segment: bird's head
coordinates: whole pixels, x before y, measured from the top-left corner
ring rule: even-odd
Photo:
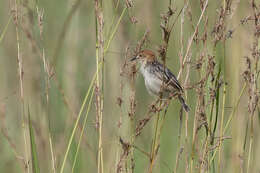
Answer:
[[[142,63],[150,63],[156,61],[156,57],[154,52],[150,50],[145,49],[145,50],[140,51],[138,54],[131,59],[129,60],[132,61],[138,61]]]

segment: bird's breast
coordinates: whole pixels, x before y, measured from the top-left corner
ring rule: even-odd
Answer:
[[[141,72],[144,78],[146,87],[149,93],[155,95],[159,95],[161,89],[162,83],[162,81],[155,75],[153,71],[155,70],[151,69],[153,67],[148,66],[144,66],[142,65],[140,69]]]

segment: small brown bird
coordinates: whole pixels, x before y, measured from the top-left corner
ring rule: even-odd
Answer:
[[[141,67],[140,66],[140,71],[142,74],[144,78],[146,87],[149,93],[149,94],[153,95],[160,96],[163,98],[170,98],[174,96],[178,96],[178,98],[184,109],[187,113],[190,110],[188,106],[185,102],[183,97],[182,96],[183,92],[183,88],[182,87],[172,72],[165,66],[160,63],[157,59],[154,53],[150,50],[144,50],[140,52],[136,56],[131,59],[131,61],[135,61],[135,60],[140,63]]]

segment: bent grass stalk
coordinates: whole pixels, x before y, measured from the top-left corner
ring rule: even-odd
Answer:
[[[92,89],[91,97],[90,97],[86,113],[83,124],[83,128],[82,128],[80,136],[78,146],[77,144],[77,149],[75,154],[72,168],[72,173],[74,172],[74,169],[76,164],[78,153],[82,139],[84,131],[85,127],[86,129],[86,124],[88,116],[90,110],[93,97],[94,93],[94,89]]]
[[[179,79],[182,73],[183,69],[188,57],[191,47],[191,46],[193,42],[193,40],[197,32],[197,30],[204,14],[206,10],[208,4],[208,0],[206,0],[206,2],[204,4],[203,9],[201,13],[200,17],[198,21],[194,32],[188,43],[186,53],[183,59],[181,66],[181,68],[178,74],[177,79]]]
[[[93,87],[94,81],[96,80],[97,74],[96,72],[93,78],[86,94],[80,110],[76,121],[71,135],[69,141],[65,154],[62,164],[61,168],[60,173],[63,173],[65,165],[68,155],[69,151],[71,147],[72,141],[75,134],[76,130],[78,126],[79,121],[82,113],[85,106],[91,90]]]
[[[244,93],[245,90],[247,85],[248,84],[244,83],[243,87],[240,93],[239,97],[233,110],[232,111],[231,115],[230,115],[228,120],[226,124],[224,130],[224,134],[226,132],[227,128],[228,128],[231,121],[232,120],[235,113],[239,105],[240,101],[241,98]]]
[[[244,92],[246,87],[246,83],[244,83],[244,85],[240,93],[237,101],[234,108],[233,109],[231,115],[230,115],[228,120],[224,128],[223,134],[225,134],[226,131],[229,126],[230,123],[235,113],[238,108],[241,98]],[[215,156],[216,156],[217,150],[215,150],[209,162],[209,165],[211,165],[213,160],[214,160]]]
[[[111,42],[114,37],[120,23],[127,9],[127,7],[125,7],[122,12],[118,20],[112,33],[109,38],[108,43],[107,41],[107,45],[104,50],[104,54],[106,54],[106,52],[107,52]]]
[[[112,27],[113,29],[115,19],[117,15],[115,14],[114,14],[112,19],[111,22],[111,26],[109,28],[107,33],[108,33],[109,36],[109,33],[113,32],[112,31]],[[120,0],[117,0],[115,8],[115,11],[119,10],[118,9]]]

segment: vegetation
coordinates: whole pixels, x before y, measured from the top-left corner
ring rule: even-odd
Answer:
[[[198,172],[242,172],[251,173],[260,171],[260,153],[259,147],[260,138],[259,69],[260,46],[260,2],[253,0],[240,1],[234,0],[211,1],[207,0],[194,1],[170,0],[161,1],[107,0],[78,0],[56,1],[20,0],[0,1],[0,152],[0,172],[52,172],[56,173],[75,172],[120,173],[137,172],[187,173]],[[183,111],[179,102],[173,99],[168,106],[156,97],[149,96],[141,76],[138,72],[138,66],[128,60],[144,48],[154,50],[161,62],[172,70],[184,87],[186,100],[191,109],[189,113]]]

